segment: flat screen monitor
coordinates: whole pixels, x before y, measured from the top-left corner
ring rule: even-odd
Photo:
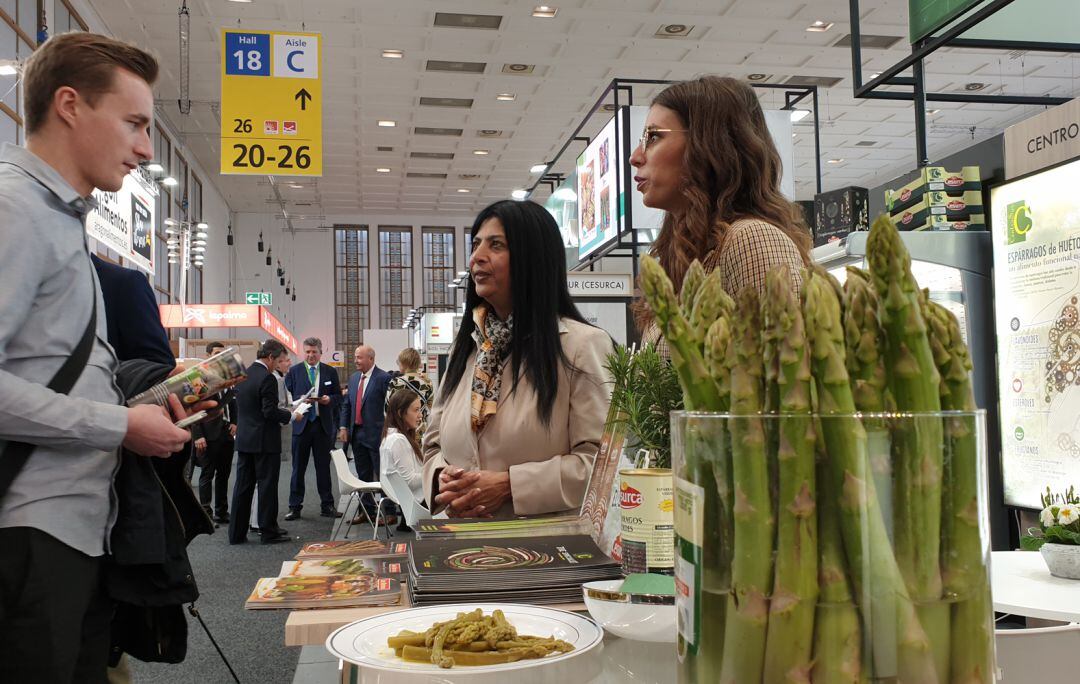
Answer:
[[[583,259],[603,245],[616,238],[619,230],[619,214],[618,209],[620,188],[617,181],[619,160],[616,117],[612,118],[592,140],[577,161],[577,191],[578,257]]]

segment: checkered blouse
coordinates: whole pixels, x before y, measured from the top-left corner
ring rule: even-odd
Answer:
[[[775,267],[784,264],[789,265],[793,287],[801,291],[803,261],[798,249],[792,240],[775,225],[759,219],[741,219],[731,224],[730,231],[721,249],[713,250],[701,261],[706,273],[720,268],[724,289],[734,298],[744,287],[753,286],[760,295],[764,294],[766,274]],[[652,322],[642,336],[643,343],[654,343],[663,357],[669,358],[670,354],[667,343],[663,338],[656,324]]]

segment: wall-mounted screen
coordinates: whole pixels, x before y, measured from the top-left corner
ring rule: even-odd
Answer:
[[[617,145],[617,116],[611,119],[591,142],[577,161],[577,210],[579,242],[578,247],[579,259],[584,258],[601,246],[617,237],[619,230],[618,198],[619,194],[617,165],[619,161]]]

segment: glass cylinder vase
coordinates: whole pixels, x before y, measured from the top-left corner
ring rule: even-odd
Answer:
[[[735,415],[715,413],[674,412],[671,417],[675,504],[679,682],[686,684],[814,682],[818,684],[877,682],[913,684],[994,682],[993,612],[989,581],[989,534],[986,501],[985,411],[932,413]]]

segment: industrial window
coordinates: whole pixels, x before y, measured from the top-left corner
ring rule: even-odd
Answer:
[[[454,250],[454,227],[434,227],[426,226],[422,228],[423,246],[423,269],[424,305],[446,305],[451,307],[455,304],[454,291],[446,286],[456,277]]]
[[[408,312],[413,306],[412,277],[412,229],[408,226],[379,226],[380,327],[385,328],[399,328],[403,324]]]
[[[345,378],[354,371],[353,350],[362,343],[362,331],[370,325],[368,238],[368,227],[364,225],[337,225],[334,230],[335,272],[335,328],[337,348],[343,349],[345,357]]]

